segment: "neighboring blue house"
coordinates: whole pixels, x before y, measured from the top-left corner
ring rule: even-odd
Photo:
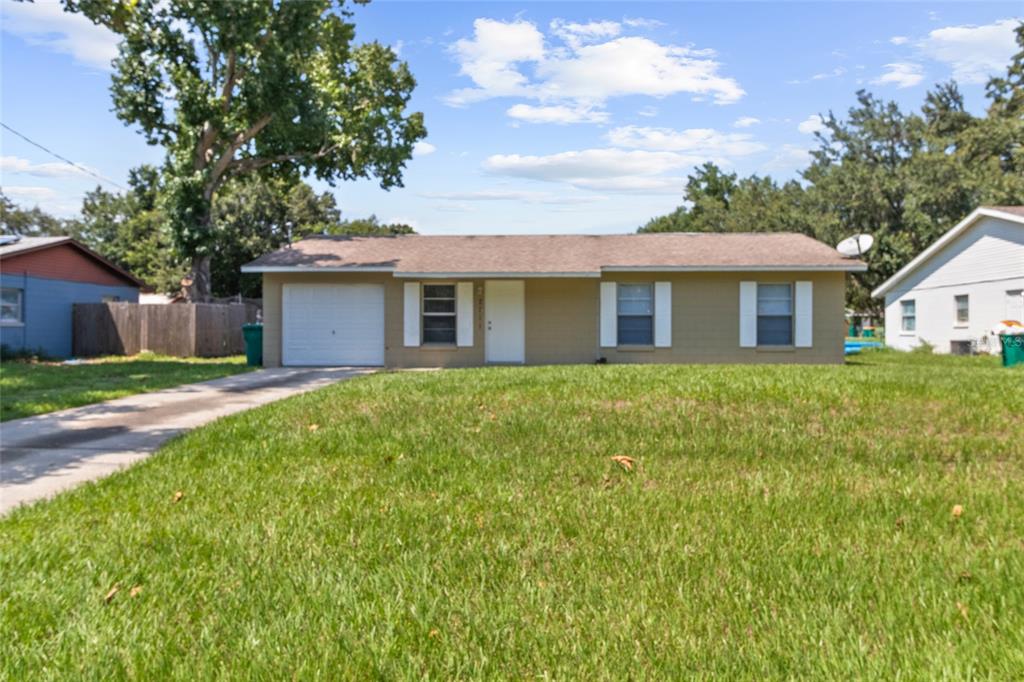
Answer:
[[[69,357],[72,353],[72,305],[76,303],[94,303],[116,301],[137,302],[142,282],[121,268],[69,237],[28,237],[4,236],[0,239],[0,343],[12,349],[39,351],[54,357]]]

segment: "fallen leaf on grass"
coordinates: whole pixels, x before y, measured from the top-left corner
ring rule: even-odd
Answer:
[[[951,513],[953,518],[958,518],[962,515],[963,511],[963,506],[958,504],[953,506]]]
[[[622,455],[618,455],[610,458],[613,461],[617,463],[622,466],[624,470],[628,471],[632,471],[636,463],[634,459],[630,457]]]
[[[439,631],[436,629],[431,629],[427,635],[431,638],[435,638],[439,636]]]
[[[965,621],[968,621],[968,609],[967,605],[960,602],[956,602],[956,605],[961,615]]]
[[[141,585],[137,585],[132,587],[129,594],[132,598],[136,597],[141,593],[142,589]]]
[[[184,496],[184,492],[182,491],[178,491],[174,493],[173,502],[176,503],[180,501]]]
[[[105,603],[110,603],[119,590],[119,587],[116,583],[109,591],[104,598]]]
[[[311,432],[315,432],[319,427],[319,425],[314,423],[315,424],[310,424],[307,429]]]

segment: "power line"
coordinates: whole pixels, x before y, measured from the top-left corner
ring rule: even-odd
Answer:
[[[127,188],[116,182],[87,168],[76,163],[36,142],[2,122],[0,122],[0,126],[14,134],[30,144],[40,149],[58,159],[68,164],[82,172],[127,191]]]

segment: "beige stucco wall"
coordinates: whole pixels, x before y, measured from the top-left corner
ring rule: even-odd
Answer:
[[[525,279],[525,339],[527,364],[591,363],[603,356],[611,363],[649,362],[672,363],[734,363],[755,362],[838,363],[843,361],[845,275],[839,273],[620,273],[606,275],[603,281],[672,281],[672,348],[631,349],[599,348],[599,279]],[[474,346],[454,348],[408,347],[403,346],[403,281],[388,274],[309,273],[268,273],[263,275],[264,365],[279,366],[281,361],[281,285],[286,282],[382,283],[385,287],[385,359],[388,367],[462,367],[484,365],[484,281],[474,280]],[[746,280],[765,282],[791,282],[799,280],[813,282],[813,348],[764,349],[739,347],[739,282]]]

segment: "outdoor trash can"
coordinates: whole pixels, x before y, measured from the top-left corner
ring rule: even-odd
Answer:
[[[261,366],[263,362],[263,346],[262,342],[263,328],[263,324],[244,324],[242,327],[246,350],[247,364],[250,366]]]
[[[1002,347],[1002,363],[1004,367],[1010,367],[1019,364],[1024,364],[1024,335],[1008,335],[1004,334],[999,336]]]

